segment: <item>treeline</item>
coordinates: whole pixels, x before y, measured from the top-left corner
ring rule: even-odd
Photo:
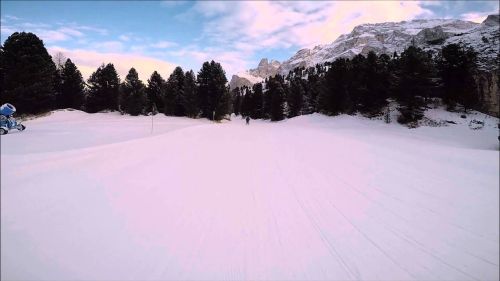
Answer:
[[[477,69],[477,55],[472,48],[450,43],[437,54],[412,46],[408,47],[399,56],[396,52],[391,56],[383,54],[378,56],[373,52],[369,52],[366,57],[360,54],[351,59],[341,58],[309,68],[296,68],[286,76],[277,75],[250,87],[237,88],[232,91],[234,98],[233,108],[235,114],[255,118],[269,119],[274,121],[309,113],[320,112],[329,115],[360,113],[370,117],[383,114],[389,99],[398,101],[400,114],[398,121],[402,123],[414,122],[422,118],[424,109],[431,97],[441,98],[449,110],[456,109],[458,103],[465,112],[478,104],[478,95],[474,75]]]
[[[136,70],[132,67],[122,83],[113,64],[101,65],[86,82],[74,63],[69,59],[56,65],[38,37],[32,33],[16,32],[8,38],[0,49],[0,78],[2,82],[0,103],[9,102],[16,106],[19,113],[34,114],[60,108],[72,108],[84,110],[91,113],[106,110],[114,110],[133,115],[147,114],[151,112],[160,112],[170,116],[201,117],[219,121],[231,113],[255,119],[268,119],[275,121],[290,117],[317,112],[329,115],[361,113],[370,117],[384,114],[389,98],[399,103],[399,123],[417,122],[423,115],[423,110],[431,97],[440,97],[450,110],[455,109],[458,103],[465,112],[478,104],[478,95],[474,77],[477,67],[477,55],[472,48],[455,44],[447,45],[437,54],[411,46],[399,54],[395,53],[391,56],[383,54],[378,56],[371,51],[367,56],[358,55],[350,59],[342,58],[309,68],[296,68],[285,76],[277,75],[250,87],[237,88],[229,92],[225,73],[220,64],[213,61],[204,63],[197,74],[192,71],[185,72],[178,66],[165,81],[156,70],[145,84],[141,81]]]
[[[113,64],[102,65],[85,81],[74,63],[69,59],[56,65],[47,51],[42,42],[34,33],[17,32],[8,37],[0,51],[0,78],[2,83],[0,103],[8,102],[14,104],[20,114],[35,114],[56,109],[69,108],[80,109],[90,113],[108,110],[118,111],[132,115],[147,114],[151,112],[161,112],[166,115],[175,116],[202,117],[214,120],[220,120],[232,112],[232,106],[231,99],[224,70],[219,63],[213,61],[204,63],[197,75],[192,71],[185,72],[178,66],[165,81],[156,70],[145,84],[140,80],[136,70],[132,67],[122,83]]]

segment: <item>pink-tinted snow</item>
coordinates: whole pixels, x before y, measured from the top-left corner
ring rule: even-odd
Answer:
[[[459,123],[443,127],[423,127],[412,129],[355,116],[328,117],[315,114],[274,123],[254,120],[247,127],[240,118],[218,124],[203,120],[156,116],[154,131],[151,135],[151,118],[61,111],[45,117],[26,122],[27,131],[1,136],[1,279],[72,280],[219,280],[223,279],[276,280],[499,280],[499,163],[497,119],[478,114],[462,119],[456,114],[437,109],[427,111],[428,117]],[[487,120],[484,129],[471,130],[467,125],[472,117]]]

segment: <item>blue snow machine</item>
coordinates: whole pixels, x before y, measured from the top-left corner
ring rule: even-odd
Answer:
[[[16,108],[11,104],[7,103],[0,106],[0,135],[4,135],[8,133],[10,129],[17,129],[22,132],[25,128],[25,126],[19,122],[17,122],[13,115],[16,111]]]

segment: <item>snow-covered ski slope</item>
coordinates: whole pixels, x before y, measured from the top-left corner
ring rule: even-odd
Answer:
[[[1,280],[19,279],[42,280],[224,280],[499,280],[499,160],[497,119],[487,117],[484,129],[472,130],[467,126],[471,118],[484,119],[481,114],[462,119],[455,113],[431,109],[429,117],[458,122],[446,127],[422,127],[414,129],[353,116],[328,117],[316,114],[274,123],[253,120],[248,127],[241,118],[218,124],[203,120],[155,116],[155,131],[151,135],[151,117],[127,117],[112,113],[92,115],[76,111],[64,111],[26,122],[27,130],[1,136]]]

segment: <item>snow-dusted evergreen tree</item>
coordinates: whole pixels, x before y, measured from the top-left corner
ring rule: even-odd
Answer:
[[[136,116],[143,113],[147,104],[147,100],[144,83],[139,79],[137,71],[133,68],[131,68],[128,73],[125,80],[121,85],[120,90],[120,102],[121,108],[124,112],[134,116]]]
[[[164,112],[164,102],[163,102],[165,94],[165,86],[166,82],[157,71],[154,71],[151,76],[148,80],[148,84],[146,90],[149,106],[148,104],[149,111],[155,106],[159,112]]]
[[[86,101],[86,112],[97,112],[103,110],[118,110],[119,81],[119,77],[113,64],[109,63],[106,65],[101,65],[91,76],[88,81],[89,89]]]

